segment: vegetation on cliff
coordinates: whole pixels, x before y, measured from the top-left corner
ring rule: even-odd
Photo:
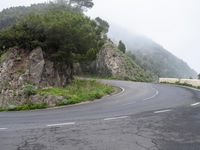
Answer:
[[[126,52],[126,47],[124,43],[120,40],[118,45],[118,49],[124,53]]]

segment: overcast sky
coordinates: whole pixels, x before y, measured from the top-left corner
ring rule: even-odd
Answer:
[[[185,61],[194,69],[200,73],[200,0],[93,0],[95,5],[92,9],[87,12],[87,14],[93,17],[99,16],[108,21],[121,26],[131,31],[140,33],[145,35],[161,45],[174,54]],[[6,8],[12,6],[24,5],[28,5],[31,3],[43,2],[48,0],[0,0],[0,9]]]

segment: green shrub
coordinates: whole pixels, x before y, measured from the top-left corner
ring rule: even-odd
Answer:
[[[3,108],[0,107],[0,111],[3,111]]]
[[[31,95],[35,95],[37,92],[36,88],[32,85],[30,84],[26,84],[28,85],[25,85],[23,89],[23,94],[24,92],[25,97],[27,97],[27,98],[31,96]]]

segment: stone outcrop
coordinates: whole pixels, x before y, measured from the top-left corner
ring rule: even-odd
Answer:
[[[97,55],[97,57],[95,61],[91,62],[87,62],[80,64],[76,64],[75,70],[76,70],[75,74],[81,74],[85,75],[86,74],[104,77],[110,77],[122,79],[126,79],[138,81],[146,81],[151,80],[151,76],[148,76],[146,72],[142,69],[130,58],[125,54],[118,50],[116,46],[111,42],[107,42],[102,48]]]
[[[1,56],[0,63],[0,107],[7,107],[10,105],[19,105],[34,101],[37,99],[35,97],[27,98],[24,93],[24,87],[28,84],[32,85],[36,88],[53,87],[51,86],[61,87],[66,85],[72,78],[72,66],[64,63],[58,62],[53,62],[45,58],[43,52],[41,48],[37,48],[31,51],[31,52],[23,49],[19,49],[13,48],[15,49],[11,49]],[[54,105],[55,98],[45,97],[47,98],[38,98],[37,101],[48,103],[50,105]],[[58,98],[58,100],[60,99],[62,98]]]

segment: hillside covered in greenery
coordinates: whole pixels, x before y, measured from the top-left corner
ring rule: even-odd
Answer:
[[[136,34],[137,33],[131,33],[117,26],[113,25],[110,29],[110,31],[109,36],[116,40],[123,40],[126,45],[129,52],[130,57],[139,65],[146,71],[149,72],[153,73],[154,75],[158,77],[177,78],[197,78],[197,73],[192,69],[182,60],[172,54],[161,46],[150,39],[144,36]]]

